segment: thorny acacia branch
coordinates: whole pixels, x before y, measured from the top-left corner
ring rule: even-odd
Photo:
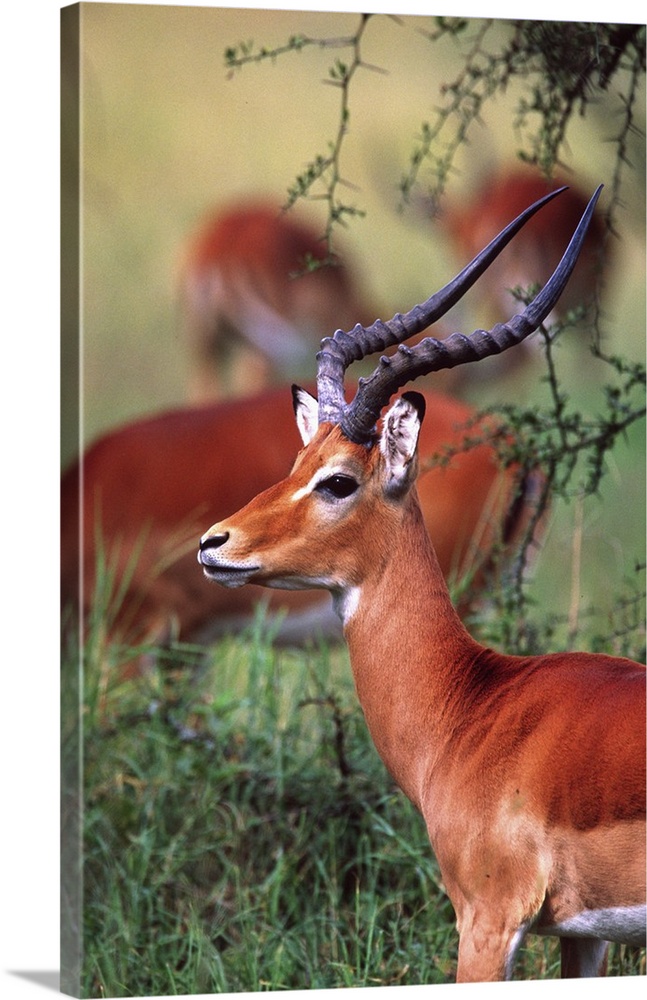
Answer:
[[[324,260],[305,259],[305,269],[310,270],[336,262],[333,234],[335,226],[345,223],[347,217],[364,215],[363,211],[343,201],[339,194],[339,187],[353,188],[351,182],[343,177],[341,167],[342,148],[348,133],[351,112],[350,94],[353,78],[360,68],[380,72],[384,71],[363,61],[361,54],[361,42],[371,14],[361,14],[358,28],[353,36],[319,39],[301,35],[293,35],[285,45],[271,50],[266,47],[254,52],[253,43],[245,43],[225,51],[225,61],[230,70],[238,69],[247,63],[274,59],[288,52],[300,51],[308,47],[350,49],[350,59],[346,61],[340,58],[335,59],[325,83],[338,88],[340,95],[339,118],[336,136],[328,144],[328,153],[316,155],[289,188],[285,207],[290,208],[300,197],[327,202],[327,218],[324,235],[329,252]]]
[[[644,88],[646,25],[598,24],[585,22],[503,21],[433,17],[420,33],[433,45],[455,44],[461,65],[455,79],[441,86],[434,119],[423,121],[399,186],[402,203],[408,202],[424,177],[432,206],[439,201],[453,172],[457,151],[469,141],[473,127],[481,123],[488,103],[515,81],[523,85],[513,121],[518,138],[517,156],[550,176],[559,165],[572,121],[597,107],[605,96],[606,141],[615,146],[616,155],[606,201],[606,238],[618,234],[617,217],[626,170],[634,168],[630,159],[631,141],[641,133],[637,108]],[[516,617],[521,635],[527,602],[523,580],[538,528],[552,499],[595,494],[605,471],[606,460],[618,438],[645,413],[645,367],[602,352],[600,290],[598,285],[589,321],[595,356],[608,365],[614,383],[604,386],[604,412],[590,418],[572,407],[559,382],[552,347],[559,329],[543,330],[549,400],[545,407],[504,406],[488,412],[499,421],[488,442],[497,446],[502,463],[519,467],[520,479],[533,468],[539,470],[544,480],[518,551],[507,593],[509,620]],[[361,14],[353,35],[318,39],[294,34],[285,45],[271,50],[248,43],[226,50],[225,61],[230,72],[252,62],[270,60],[311,47],[351,51],[348,60],[336,59],[325,82],[339,88],[339,125],[325,155],[317,154],[289,188],[286,208],[301,198],[326,201],[328,214],[325,231],[330,260],[334,262],[334,227],[365,212],[343,200],[340,189],[354,187],[342,173],[341,160],[351,115],[352,82],[360,69],[376,69],[362,59],[361,49],[372,15]],[[406,26],[406,19],[390,18],[395,25]],[[481,442],[482,437],[464,443],[466,448]],[[448,455],[435,457],[436,461],[448,461]]]
[[[595,415],[585,414],[572,404],[559,379],[554,352],[555,341],[570,324],[568,317],[563,324],[539,328],[543,339],[546,369],[543,380],[549,397],[544,405],[499,404],[482,411],[474,418],[473,425],[479,424],[479,433],[465,438],[459,449],[448,449],[429,458],[423,468],[446,463],[459,451],[465,451],[485,442],[494,448],[503,467],[515,468],[519,490],[531,475],[538,488],[523,535],[517,545],[504,593],[506,618],[515,620],[516,642],[529,641],[527,615],[526,572],[536,546],[539,529],[555,499],[580,500],[597,494],[608,465],[609,458],[618,440],[634,424],[645,417],[645,364],[638,362],[629,362],[616,356],[597,355],[609,368],[608,378],[602,389],[602,406]]]
[[[415,29],[433,45],[454,44],[462,67],[454,80],[442,85],[434,120],[423,121],[399,186],[403,202],[407,202],[420,182],[424,166],[431,204],[438,202],[454,169],[455,154],[468,139],[474,126],[481,121],[488,102],[505,91],[513,81],[524,83],[515,114],[515,127],[520,140],[516,155],[551,176],[559,162],[570,124],[612,90],[619,112],[618,132],[607,140],[616,144],[617,151],[611,198],[607,210],[610,231],[618,202],[622,172],[628,164],[629,137],[639,131],[636,121],[636,106],[645,73],[645,25],[605,24],[519,20],[471,20],[455,17],[429,17],[429,29]],[[345,202],[339,193],[340,186],[353,187],[351,180],[342,176],[341,157],[351,115],[351,84],[357,71],[378,69],[363,59],[360,49],[370,22],[377,15],[359,14],[357,30],[351,35],[317,38],[295,33],[282,46],[256,48],[251,41],[228,47],[223,55],[230,74],[248,64],[271,61],[309,48],[351,50],[348,60],[336,59],[325,82],[340,88],[338,129],[325,154],[317,153],[288,190],[287,207],[302,197],[328,202],[326,233],[330,258],[334,260],[333,229],[353,216],[363,216],[363,210]],[[405,28],[408,20],[391,16],[391,22]]]

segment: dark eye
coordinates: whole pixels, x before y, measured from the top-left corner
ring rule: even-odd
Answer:
[[[316,491],[321,493],[326,494],[338,499],[346,498],[356,491],[358,487],[358,483],[354,478],[344,475],[338,474],[329,477],[321,481],[316,487]]]

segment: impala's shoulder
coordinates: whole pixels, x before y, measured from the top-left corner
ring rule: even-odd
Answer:
[[[593,683],[596,679],[617,682],[629,682],[644,683],[646,676],[646,665],[628,658],[599,653],[575,652],[549,654],[541,659],[566,673]]]

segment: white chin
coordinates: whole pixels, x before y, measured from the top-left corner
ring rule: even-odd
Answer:
[[[215,570],[204,567],[203,570],[205,577],[209,580],[230,589],[237,588],[245,585],[248,581],[248,577],[238,573],[234,574]]]
[[[318,578],[278,577],[263,581],[263,585],[269,588],[287,590],[304,590],[323,589],[330,590],[336,588],[329,581]]]

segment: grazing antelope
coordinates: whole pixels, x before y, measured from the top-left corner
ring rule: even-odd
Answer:
[[[390,773],[423,816],[457,920],[459,939],[457,979],[462,982],[508,979],[517,951],[528,931],[561,938],[563,976],[591,976],[605,973],[608,941],[645,945],[645,668],[627,659],[582,652],[516,657],[485,648],[470,636],[455,612],[422,516],[415,483],[424,398],[414,391],[403,394],[387,411],[377,432],[379,415],[397,389],[419,375],[505,351],[533,331],[552,310],[573,268],[599,193],[593,196],[555,273],[532,302],[509,322],[466,337],[455,333],[442,342],[428,338],[412,349],[400,343],[428,326],[456,300],[545,199],[528,208],[445,288],[403,316],[326,338],[318,355],[317,400],[297,386],[293,391],[295,413],[303,444],[289,475],[202,535],[198,555],[205,577],[232,589],[250,583],[282,588],[323,588],[331,592],[349,649],[356,690],[374,743]],[[352,361],[397,343],[402,345],[360,384],[352,403],[344,401],[343,376]]]
[[[191,356],[190,399],[196,403],[253,392],[278,381],[283,382],[301,376],[321,338],[340,323],[350,325],[367,314],[357,290],[357,282],[346,262],[330,257],[325,241],[304,221],[267,200],[242,201],[207,217],[190,237],[183,254],[179,274],[180,307]],[[309,262],[321,265],[308,272]]]
[[[563,189],[563,196],[532,218],[506,252],[492,264],[489,283],[479,290],[482,303],[490,301],[488,312],[498,315],[519,305],[511,292],[516,286],[525,289],[537,284],[544,285],[552,273],[552,263],[576,226],[587,205],[587,198],[572,184],[565,189],[559,180],[550,182],[534,170],[517,166],[500,171],[488,177],[469,199],[449,206],[438,214],[438,224],[448,233],[461,256],[471,257],[501,229],[511,217],[517,216],[526,206],[559,187]],[[553,308],[560,316],[589,300],[602,267],[601,251],[604,241],[604,223],[597,210],[592,216],[574,276]]]
[[[106,625],[109,636],[126,642],[181,640],[204,642],[249,623],[255,605],[268,593],[254,586],[233,592],[212,587],[195,571],[194,541],[206,519],[215,522],[288,473],[299,439],[292,409],[283,389],[272,389],[248,398],[174,410],[135,420],[102,436],[63,474],[61,498],[61,583],[63,608],[81,602],[72,617],[87,619],[97,606],[97,574],[103,555],[121,592],[113,618]],[[471,581],[470,594],[482,590],[497,552],[512,552],[533,518],[537,473],[522,478],[515,467],[501,468],[492,444],[482,443],[460,452],[464,442],[485,434],[486,421],[473,424],[475,412],[464,404],[432,392],[425,394],[429,418],[421,434],[420,449],[424,460],[449,449],[457,451],[447,464],[435,463],[420,479],[420,495],[425,520],[436,541],[442,571],[454,584]],[[273,595],[270,612],[287,611],[278,634],[282,641],[300,642],[317,630],[331,638],[341,638],[340,626],[327,595],[313,590]],[[468,609],[467,591],[460,610]]]
[[[552,267],[586,207],[587,198],[571,184],[558,200],[533,217],[509,248],[491,265],[489,282],[475,289],[475,307],[487,322],[520,307],[514,293],[547,283]],[[526,206],[560,186],[558,179],[550,182],[530,167],[515,166],[500,170],[487,177],[470,198],[454,201],[441,209],[434,220],[441,232],[446,234],[460,258],[469,259]],[[592,217],[573,278],[554,307],[550,320],[563,321],[568,311],[591,304],[609,263],[609,245],[604,239],[604,222],[597,210]],[[492,369],[491,365],[461,367],[445,375],[445,386],[455,392],[461,392],[468,383],[487,379]],[[540,341],[533,340],[521,343],[518,350],[507,353],[504,363],[507,372],[515,373],[531,360]],[[588,351],[589,340],[581,323],[577,338]],[[503,366],[499,363],[496,371],[501,375]]]

